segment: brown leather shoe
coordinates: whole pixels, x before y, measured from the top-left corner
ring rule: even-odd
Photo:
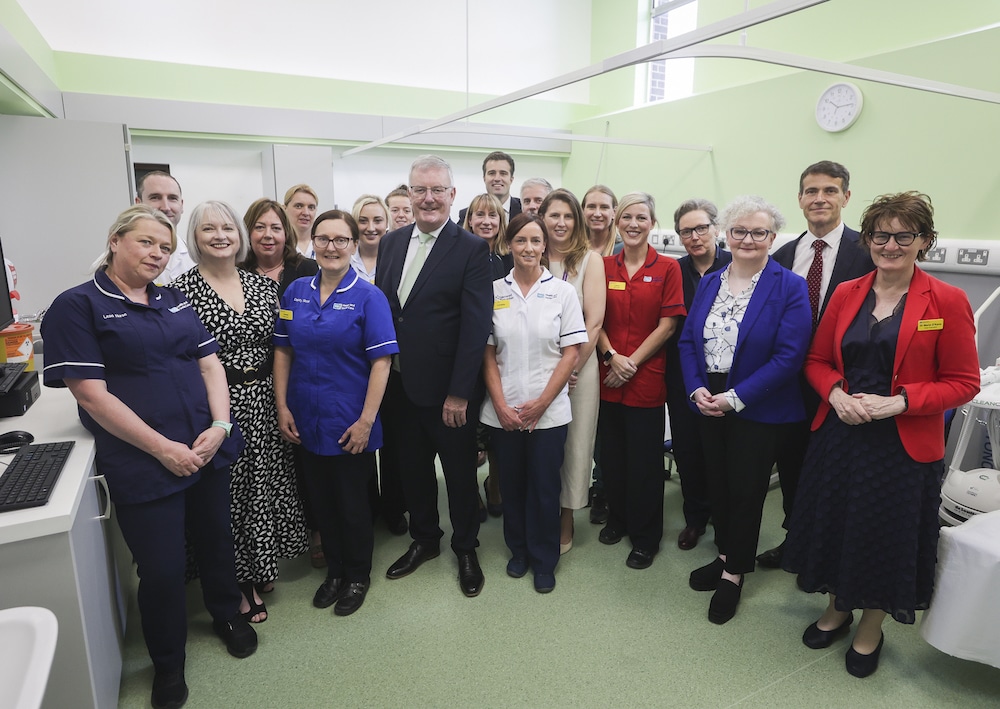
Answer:
[[[699,537],[705,534],[705,529],[697,529],[693,527],[687,526],[678,534],[677,545],[681,550],[691,550],[697,546]]]

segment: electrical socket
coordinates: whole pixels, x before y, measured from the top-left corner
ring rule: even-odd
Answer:
[[[969,248],[961,248],[958,250],[957,263],[978,266],[987,266],[989,257],[989,249]]]
[[[947,248],[941,247],[930,249],[926,254],[928,262],[937,263],[945,263],[947,254]]]

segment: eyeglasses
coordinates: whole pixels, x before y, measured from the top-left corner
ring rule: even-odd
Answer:
[[[748,230],[742,227],[734,227],[729,230],[730,236],[737,241],[744,241],[747,235],[750,235],[753,241],[757,242],[761,242],[767,239],[768,235],[776,233],[766,229],[758,229]]]
[[[702,236],[706,235],[709,231],[711,224],[701,224],[703,225],[698,225],[692,228],[679,229],[678,234],[682,240],[689,240],[695,234]]]
[[[883,245],[887,244],[890,238],[894,239],[897,245],[902,246],[907,246],[913,243],[917,237],[923,236],[923,233],[913,232],[903,232],[893,233],[881,231],[867,232],[871,242],[877,245]]]
[[[325,248],[332,243],[338,250],[344,250],[354,241],[350,238],[340,236],[332,238],[320,235],[311,237],[316,247],[321,249]]]
[[[434,197],[438,198],[442,197],[452,189],[451,187],[437,186],[428,188],[423,186],[410,186],[409,188],[412,195],[422,199],[429,191]]]

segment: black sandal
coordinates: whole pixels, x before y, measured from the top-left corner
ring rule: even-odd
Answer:
[[[239,583],[238,586],[246,599],[250,607],[248,611],[242,613],[243,617],[250,623],[258,624],[267,621],[267,610],[264,603],[256,604],[254,601],[254,583],[248,582]],[[257,621],[252,620],[254,616],[260,615],[264,614],[264,618]]]

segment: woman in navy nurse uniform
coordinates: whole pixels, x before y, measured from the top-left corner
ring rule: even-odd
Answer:
[[[327,567],[327,577],[314,594],[313,605],[323,609],[335,604],[334,613],[345,617],[362,606],[369,587],[374,539],[368,487],[376,471],[375,452],[382,444],[382,431],[378,413],[388,379],[391,355],[399,353],[389,306],[384,294],[351,268],[351,258],[360,238],[358,225],[349,213],[334,209],[319,215],[312,226],[312,242],[321,273],[294,281],[284,293],[275,330],[274,378],[279,427],[285,439],[302,445],[303,473],[320,530]]]
[[[231,422],[226,375],[215,352],[219,349],[180,290],[153,285],[177,245],[173,225],[160,211],[139,204],[121,213],[110,229],[105,257],[92,280],[60,294],[47,313],[41,329],[46,345],[45,385],[69,388],[79,404],[81,422],[95,437],[97,471],[106,477],[120,528],[139,569],[138,601],[144,637],[155,670],[151,700],[154,707],[181,707],[189,694],[184,678],[186,627],[185,585],[185,525],[202,573],[202,593],[215,630],[233,656],[247,657],[257,649],[256,634],[239,612],[241,595],[236,582],[230,515],[229,468],[243,446],[242,438]]]

